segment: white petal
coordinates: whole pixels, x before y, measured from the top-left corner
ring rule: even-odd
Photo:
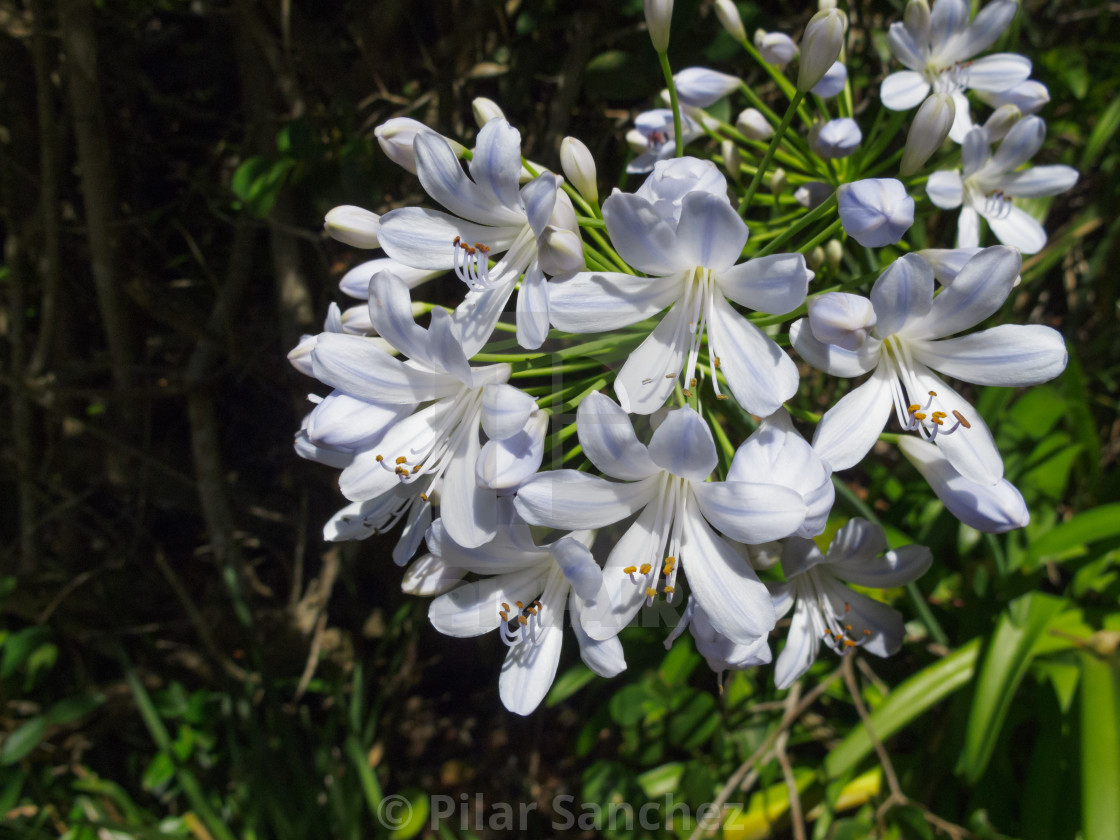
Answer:
[[[855,377],[866,373],[875,367],[879,360],[881,344],[876,338],[863,343],[858,351],[849,350],[834,344],[826,344],[820,341],[814,336],[808,319],[799,319],[790,328],[790,342],[804,360],[813,366],[833,376],[846,377]]]
[[[704,656],[710,668],[718,674],[730,669],[740,670],[770,663],[771,659],[767,636],[760,636],[746,644],[732,642],[717,631],[702,608],[697,604],[689,628],[698,652]]]
[[[980,252],[980,248],[955,248],[953,249],[923,249],[916,252],[932,266],[937,281],[944,286],[950,286],[960,272],[970,259]]]
[[[733,266],[738,260],[748,237],[747,226],[724,197],[702,192],[694,192],[686,195],[682,203],[680,219],[677,229],[677,246],[681,258],[689,265],[701,266],[719,271]]]
[[[340,290],[348,296],[362,300],[368,300],[370,279],[381,270],[390,270],[403,280],[406,286],[413,288],[425,281],[439,275],[440,271],[412,268],[390,258],[380,258],[364,262],[350,269],[342,278],[339,284]]]
[[[883,552],[887,550],[888,545],[884,531],[881,527],[862,518],[857,517],[851,519],[838,530],[828,548],[826,559],[830,567],[847,564],[856,567],[875,564]]]
[[[454,453],[444,475],[440,506],[441,519],[448,535],[452,540],[465,548],[475,548],[492,540],[497,533],[496,492],[479,484],[476,478],[476,467],[480,454],[480,447],[477,425],[467,431],[463,442]]]
[[[786,689],[807,672],[819,654],[820,640],[810,614],[815,608],[804,599],[798,599],[787,637],[786,644],[776,661],[774,677],[776,687],[781,690]]]
[[[577,412],[577,426],[580,444],[584,454],[599,471],[614,478],[629,480],[635,480],[647,477],[658,471],[658,467],[651,459],[646,446],[638,441],[629,416],[613,401],[602,392],[592,392],[580,402]]]
[[[499,696],[508,710],[521,715],[531,714],[546,696],[554,680],[559,662],[563,639],[562,624],[569,588],[562,576],[556,571],[550,576],[540,600],[543,606],[540,610],[541,625],[536,628],[534,637],[510,648],[503,665],[499,680]]]
[[[797,368],[790,357],[768,336],[733,309],[724,297],[718,293],[713,295],[707,330],[710,348],[720,360],[720,368],[734,397],[748,412],[764,416],[771,414],[796,393],[799,383]]]
[[[1043,226],[1022,208],[1011,206],[1005,211],[1006,215],[985,217],[994,235],[1004,244],[1017,248],[1024,254],[1035,254],[1046,245],[1047,236]]]
[[[432,521],[432,505],[430,501],[418,500],[412,507],[406,520],[399,539],[392,553],[393,561],[399,566],[403,566],[414,557]]]
[[[371,280],[369,305],[370,319],[377,332],[401,352],[422,363],[430,369],[447,373],[468,384],[471,376],[469,365],[450,322],[450,317],[445,310],[435,310],[432,315],[432,328],[428,331],[416,324],[413,318],[410,294],[402,280],[390,272],[382,271]]]
[[[891,373],[886,365],[879,365],[870,379],[847,394],[822,417],[814,435],[813,450],[833,470],[841,470],[856,465],[872,447],[885,426],[893,405],[890,389]]]
[[[718,457],[711,431],[699,414],[690,407],[686,406],[670,412],[652,435],[648,449],[651,460],[659,467],[675,475],[702,483],[718,465]]]
[[[317,446],[310,441],[305,431],[301,431],[296,434],[294,442],[294,450],[299,457],[339,469],[343,469],[353,462],[355,455],[351,452],[341,452]]]
[[[836,345],[844,349],[857,353],[864,347],[877,321],[874,308],[870,300],[861,296],[843,292],[832,292],[815,296],[808,304],[808,322],[813,338],[822,343]]]
[[[892,655],[900,649],[905,633],[902,617],[896,610],[881,602],[850,589],[825,573],[819,576],[820,587],[837,615],[843,616],[843,622],[851,627],[850,635],[854,641],[858,642],[863,650],[880,657]]]
[[[955,42],[954,49],[959,61],[969,59],[991,46],[1006,29],[1018,9],[1017,0],[991,0],[976,16]]]
[[[931,174],[927,180],[926,191],[932,203],[939,208],[950,209],[960,206],[962,202],[963,186],[959,170],[939,170]]]
[[[972,62],[965,71],[965,75],[967,87],[980,91],[997,92],[1005,91],[1017,85],[1029,77],[1032,66],[1030,60],[1020,55],[1008,53],[1000,53],[982,57]]]
[[[565,537],[553,544],[550,551],[574,592],[582,599],[593,599],[598,595],[603,584],[602,571],[595,561],[588,547],[575,538]]]
[[[445,139],[431,132],[417,134],[413,147],[416,154],[418,176],[427,193],[449,211],[455,215],[474,222],[497,226],[523,225],[527,221],[518,195],[512,203],[499,198],[490,187],[476,184],[468,178],[455,154]],[[517,166],[520,172],[519,158]]]
[[[902,586],[921,577],[932,565],[932,555],[928,547],[917,545],[907,545],[895,550],[885,552],[882,556],[857,561],[855,558],[846,558],[829,565],[829,570],[838,577],[850,583],[865,587],[883,589]]]
[[[907,28],[903,22],[899,21],[890,25],[887,36],[888,44],[895,57],[905,66],[913,70],[921,70],[924,64],[921,45]]]
[[[510,275],[506,281],[486,290],[471,290],[453,313],[453,319],[458,328],[465,355],[469,358],[476,354],[489,340],[515,286],[516,276]]]
[[[915,202],[901,182],[892,178],[869,178],[842,185],[838,188],[838,210],[844,230],[863,246],[876,248],[897,244],[914,223]]]
[[[529,226],[533,231],[535,236],[539,236],[547,225],[556,205],[559,186],[562,181],[558,176],[546,172],[533,179],[521,189],[521,196],[526,208]]]
[[[723,540],[714,533],[700,514],[693,499],[689,499],[685,506],[681,564],[693,595],[708,616],[713,627],[730,641],[751,645],[758,637],[767,635],[777,622],[772,601],[767,590],[748,563]]]
[[[1001,189],[1007,195],[1018,197],[1035,197],[1055,195],[1070,189],[1078,180],[1079,174],[1076,169],[1063,165],[1036,166],[1022,172],[1016,172],[1002,182]]]
[[[770,314],[783,314],[793,311],[804,301],[813,272],[807,269],[803,254],[774,254],[754,259],[719,272],[716,277],[719,288],[728,298],[753,310]]]
[[[795,536],[785,541],[782,546],[781,557],[781,565],[783,573],[787,580],[792,581],[798,576],[806,573],[815,567],[826,562],[825,556],[812,539]],[[795,581],[795,591],[797,585]]]
[[[563,470],[539,474],[519,489],[515,502],[518,513],[530,524],[543,525],[566,530],[577,528],[600,528],[631,515],[650,501],[658,489],[659,475],[636,482],[617,483],[573,470]]]
[[[1005,479],[993,485],[980,484],[964,478],[949,462],[936,446],[908,436],[900,439],[899,448],[919,471],[948,510],[964,524],[986,533],[1002,533],[1026,526],[1031,518],[1022,496],[1014,486]]]
[[[774,603],[776,617],[779,621],[785,616],[794,605],[793,583],[787,582],[772,582],[767,584],[769,590]]]
[[[523,348],[533,350],[538,349],[547,337],[549,326],[549,307],[548,284],[536,259],[524,273],[516,304],[517,341]]]
[[[876,334],[884,338],[902,330],[908,324],[923,319],[931,308],[934,290],[934,272],[927,262],[914,254],[907,254],[893,262],[879,277],[872,288],[870,298],[874,307],[877,321]]]
[[[971,105],[967,96],[961,91],[956,91],[951,95],[954,103],[954,119],[949,131],[949,139],[958,144],[963,143],[968,134],[976,127],[971,117],[970,109]]]
[[[672,393],[684,361],[690,338],[688,320],[691,314],[679,301],[672,307],[646,339],[632,352],[616,376],[614,387],[620,404],[628,413],[649,414],[660,408]],[[692,324],[693,330],[699,325]]]
[[[893,72],[884,79],[881,86],[880,95],[883,105],[890,110],[899,111],[908,110],[920,104],[929,94],[930,86],[922,74],[908,70]]]
[[[380,245],[393,260],[422,271],[443,270],[452,268],[455,260],[455,247],[453,243],[456,237],[466,242],[481,242],[491,248],[492,252],[501,252],[508,248],[524,224],[518,224],[496,227],[470,223],[439,211],[425,208],[409,207],[390,211],[381,218]]]
[[[799,529],[804,521],[807,509],[801,494],[787,486],[756,480],[748,482],[735,481],[695,482],[691,486],[697,505],[704,516],[715,528],[736,541],[748,544],[757,544],[787,537]]]
[[[928,316],[907,328],[906,333],[909,338],[938,338],[956,333],[972,327],[997,312],[1007,298],[1017,278],[1021,264],[1021,257],[1013,248],[997,246],[981,250],[966,263],[954,279],[952,284],[935,297]]]
[[[492,119],[484,125],[478,134],[469,167],[472,178],[477,185],[488,193],[496,205],[514,209],[520,204],[518,181],[521,169],[520,134],[503,119]]]
[[[650,202],[640,196],[616,192],[603,202],[603,215],[611,241],[622,258],[629,264],[649,275],[663,276],[692,268],[693,264],[687,262],[677,249],[677,235],[674,226],[658,212]]]
[[[682,296],[685,276],[680,272],[662,277],[638,277],[626,274],[605,272],[582,272],[552,279],[548,288],[550,321],[559,329],[577,333],[605,332],[632,324],[650,317],[678,300]]]
[[[449,395],[458,391],[462,386],[454,377],[410,367],[381,350],[371,339],[343,334],[326,333],[319,336],[311,356],[315,377],[326,384],[357,397],[371,401],[401,404],[412,404]]]
[[[549,569],[543,565],[529,568],[465,584],[436,598],[429,606],[429,618],[435,628],[443,634],[455,637],[473,637],[497,629],[501,621],[499,614],[503,602],[510,604],[520,601],[527,604],[542,592]]]
[[[594,622],[583,621],[584,630],[594,638],[608,638],[615,635],[632,621],[646,601],[647,577],[635,573],[633,578],[623,570],[630,567],[640,567],[647,562],[656,568],[663,561],[668,524],[663,523],[663,529],[657,532],[654,527],[658,523],[659,505],[649,504],[613,546],[603,569],[604,580],[613,608],[609,616],[599,611]]]
[[[1013,126],[999,145],[991,160],[990,166],[992,170],[1007,173],[1012,171],[1028,161],[1037,153],[1045,139],[1046,131],[1046,124],[1040,117],[1030,116],[1022,119]]]
[[[741,83],[737,77],[700,67],[690,67],[676,73],[673,78],[681,102],[696,107],[705,108],[737,89]]]
[[[979,245],[980,234],[979,215],[971,206],[964,205],[959,213],[957,244],[957,248],[973,248]]]
[[[970,17],[970,8],[967,0],[937,0],[933,3],[930,21],[930,41],[935,50],[945,45],[951,36],[964,31]]]
[[[457,585],[467,572],[465,569],[448,567],[430,553],[417,559],[408,566],[402,578],[401,587],[404,592],[412,595],[430,597],[444,594]]]
[[[969,131],[961,142],[961,159],[964,178],[969,178],[985,166],[990,159],[991,155],[990,143],[987,133],[983,128],[977,127]]]
[[[505,439],[523,430],[530,416],[537,408],[536,400],[516,387],[506,384],[493,384],[484,386],[482,404],[482,428],[490,439]]]
[[[374,445],[391,426],[411,411],[411,406],[374,403],[354,398],[340,391],[334,391],[317,405],[307,417],[305,428],[308,437],[312,443],[332,449],[354,451]]]
[[[540,469],[544,452],[544,442],[549,420],[548,415],[541,411],[530,419],[525,429],[509,437],[499,440],[490,440],[483,446],[476,463],[475,477],[478,484],[496,490],[508,490],[519,486]]]
[[[975,384],[1017,387],[1039,384],[1058,376],[1066,367],[1068,355],[1063,338],[1056,330],[1042,325],[1019,325],[1005,324],[966,336],[938,341],[915,342],[913,346],[914,358],[948,376]]]
[[[596,640],[585,631],[584,626],[586,619],[586,608],[578,597],[573,594],[569,599],[569,604],[572,615],[572,630],[579,644],[581,659],[597,674],[605,678],[610,678],[622,672],[627,667],[621,642],[615,634],[601,640]]]

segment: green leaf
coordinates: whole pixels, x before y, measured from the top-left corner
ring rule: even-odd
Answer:
[[[44,716],[50,725],[64,725],[87,715],[94,711],[106,701],[104,695],[97,694],[95,695],[80,695],[64,699],[51,706]]]
[[[0,658],[0,679],[5,679],[12,676],[37,648],[46,643],[50,637],[50,629],[44,626],[33,626],[22,629],[7,636],[3,642],[3,652]]]
[[[1091,168],[1109,141],[1115,137],[1120,127],[1120,99],[1114,99],[1111,103],[1099,117],[1085,146],[1079,168],[1084,172]]]
[[[965,685],[972,678],[980,650],[980,639],[975,639],[911,677],[894,690],[870,716],[870,723],[878,739],[884,740],[919,717],[928,709]],[[836,778],[855,768],[874,748],[866,728],[862,724],[850,732],[846,738],[830,752],[825,761],[825,771],[828,778]]]
[[[175,766],[168,754],[160,751],[152,759],[145,770],[142,779],[143,789],[148,791],[157,790],[163,787],[175,775]]]
[[[1087,652],[1082,652],[1081,705],[1081,757],[1082,819],[1084,840],[1120,840],[1120,714],[1120,661],[1114,656],[1108,661]]]
[[[0,750],[0,765],[10,765],[16,763],[31,752],[42,740],[47,728],[46,719],[42,716],[37,716],[26,721],[6,738]]]
[[[1068,600],[1033,592],[1016,600],[1000,618],[978,678],[965,735],[965,742],[956,768],[971,784],[978,780],[987,766],[1018,686],[1036,654],[1036,643],[1050,624],[1068,605]]]
[[[670,762],[645,772],[636,778],[646,796],[652,799],[666,795],[677,791],[684,772],[684,764],[680,762]]]
[[[546,707],[553,707],[572,696],[595,679],[596,674],[581,662],[570,668],[557,678],[547,696],[545,702]]]
[[[1059,525],[1036,540],[1029,550],[1029,559],[1034,566],[1046,559],[1065,559],[1072,552],[1080,553],[1084,546],[1091,542],[1120,535],[1120,503],[1113,503],[1081,512],[1068,521]]]
[[[399,795],[407,800],[408,806],[401,824],[393,829],[389,836],[390,840],[408,840],[422,832],[428,823],[429,807],[429,799],[426,793],[418,790],[410,790]]]

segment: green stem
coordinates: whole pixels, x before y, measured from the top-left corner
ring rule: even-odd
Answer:
[[[673,115],[675,148],[675,157],[682,157],[684,153],[684,140],[682,132],[682,124],[679,99],[666,52],[659,52],[658,57],[670,96],[670,103]]]
[[[796,222],[792,224],[757,253],[753,256],[758,257],[773,253],[787,241],[808,227],[832,212],[837,202],[836,192],[832,193],[827,199]]]
[[[773,135],[766,153],[757,170],[745,194],[740,202],[739,213],[741,217],[745,217],[751,201],[761,182],[763,174],[769,167],[783,136],[788,129],[793,116],[804,97],[804,93],[798,91],[794,96],[782,119],[781,123]]]

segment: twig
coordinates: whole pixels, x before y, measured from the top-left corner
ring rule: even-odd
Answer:
[[[781,768],[789,796],[791,828],[794,840],[806,840],[806,832],[803,813],[796,781],[791,764],[786,751],[790,731],[786,730],[778,738],[775,747],[775,756]]]

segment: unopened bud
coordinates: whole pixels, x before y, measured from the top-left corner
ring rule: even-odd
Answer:
[[[852,118],[837,118],[822,124],[816,124],[810,131],[809,142],[814,151],[821,157],[827,159],[843,158],[853,153],[862,140],[862,134],[857,123]]]
[[[940,147],[947,137],[954,121],[956,111],[954,99],[949,93],[935,93],[925,99],[915,116],[908,133],[899,173],[906,177],[917,172]]]
[[[754,35],[754,44],[761,54],[764,61],[779,68],[783,68],[798,55],[798,48],[790,37],[782,33],[769,33],[759,28]]]
[[[327,213],[324,220],[324,228],[327,234],[336,240],[357,248],[370,249],[379,247],[378,237],[380,226],[380,218],[377,214],[359,207],[348,205],[342,205],[334,208]]]
[[[837,0],[818,0],[818,10],[823,11],[837,8]]]
[[[819,270],[825,259],[825,253],[823,248],[818,245],[811,249],[805,256],[806,262],[810,269],[815,272]]]
[[[588,148],[581,140],[568,136],[562,142],[560,148],[560,158],[562,170],[565,176],[583,198],[592,203],[598,202],[596,164]]]
[[[821,204],[833,193],[834,189],[832,185],[827,183],[814,181],[805,183],[795,190],[794,197],[799,204],[809,209],[813,209]]]
[[[786,189],[788,185],[787,174],[785,170],[777,167],[773,172],[770,179],[770,189],[773,194],[777,196],[782,194]]]
[[[740,42],[746,41],[746,33],[739,13],[737,8],[732,0],[715,0],[715,13],[722,26],[734,39]]]
[[[801,54],[797,85],[798,91],[807,92],[819,82],[839,56],[844,42],[845,17],[838,9],[828,9],[815,14],[808,23],[801,44]]]
[[[904,26],[919,43],[924,43],[928,41],[931,19],[931,13],[930,8],[926,0],[909,0],[904,11]]]
[[[747,108],[740,113],[734,125],[739,132],[749,139],[763,141],[768,140],[774,133],[773,128],[760,111],[753,108]]]
[[[841,242],[836,239],[831,239],[824,245],[825,258],[830,269],[834,273],[838,270],[841,264],[843,255],[843,248]]]
[[[733,180],[737,183],[741,180],[741,155],[738,147],[731,139],[724,139],[721,143],[721,154],[725,168]]]
[[[491,99],[484,97],[477,97],[472,102],[472,110],[475,121],[479,128],[483,127],[486,123],[493,119],[499,118],[504,119],[505,115],[499,106]]]
[[[908,194],[903,184],[895,179],[867,179],[841,185],[838,189],[838,210],[843,229],[861,245],[875,248],[896,244],[914,223],[915,202]]]
[[[669,42],[671,20],[673,11],[673,0],[644,0],[644,10],[648,29],[654,49],[659,53],[664,53],[667,49]]]
[[[374,133],[382,149],[390,159],[413,174],[417,173],[414,142],[418,134],[426,132],[437,134],[423,124],[411,118],[400,117],[390,119],[375,129]],[[466,148],[460,144],[445,137],[443,137],[457,157],[461,157]]]
[[[680,71],[673,77],[679,99],[683,104],[700,108],[705,108],[737,89],[742,84],[738,77],[699,67],[691,67]]]
[[[548,225],[543,230],[538,240],[538,256],[540,268],[547,274],[553,276],[579,271],[585,268],[583,245],[579,235],[572,231]]]
[[[818,83],[812,88],[811,93],[826,99],[834,97],[843,91],[848,77],[846,66],[840,61],[835,61]]]
[[[990,142],[995,143],[1003,139],[1014,125],[1023,117],[1023,112],[1014,104],[1009,103],[1000,106],[994,111],[984,125]]]
[[[830,292],[811,299],[808,303],[809,325],[813,335],[819,342],[835,345],[851,351],[857,351],[866,340],[877,321],[876,314],[871,301],[863,296],[845,293]]]

